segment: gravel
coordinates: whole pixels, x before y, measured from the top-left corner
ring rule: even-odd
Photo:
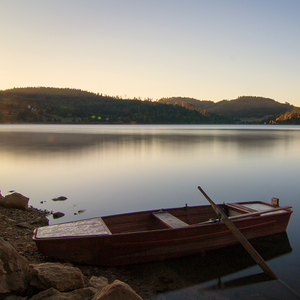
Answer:
[[[46,261],[45,257],[40,253],[38,251],[35,244],[32,239],[34,228],[42,226],[48,225],[48,220],[46,216],[50,213],[48,211],[40,210],[36,208],[30,207],[25,211],[13,208],[4,208],[0,206],[0,237],[11,244],[16,250],[19,254],[23,256],[31,263],[41,263]]]

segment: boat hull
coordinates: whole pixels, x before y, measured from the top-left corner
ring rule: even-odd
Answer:
[[[180,228],[168,228],[153,230],[147,230],[139,232],[131,232],[85,236],[45,238],[37,238],[36,233],[33,238],[40,252],[48,256],[54,257],[61,260],[65,260],[82,264],[86,264],[110,266],[133,264],[155,261],[173,258],[190,255],[236,244],[239,242],[222,221],[220,222],[203,224],[188,226]],[[256,216],[249,218],[235,220],[234,224],[246,238],[250,240],[254,238],[270,235],[282,232],[286,230],[292,211],[288,210],[277,214],[267,214],[263,216]]]

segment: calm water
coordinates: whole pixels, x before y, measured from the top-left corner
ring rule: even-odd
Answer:
[[[50,218],[52,224],[104,215],[143,210],[189,205],[208,204],[197,188],[199,184],[216,203],[253,200],[270,201],[272,197],[280,198],[280,205],[292,205],[294,212],[287,230],[288,238],[292,251],[267,262],[280,278],[300,293],[300,240],[298,236],[300,205],[299,163],[300,159],[300,127],[294,126],[174,126],[154,125],[145,126],[107,125],[0,125],[0,157],[1,161],[0,186],[3,195],[14,189],[30,198],[29,204],[35,207],[66,213],[63,218],[54,220]],[[238,276],[261,272],[258,267],[254,266],[233,274]],[[164,295],[164,299],[175,299],[188,290],[184,290]],[[52,201],[51,199],[60,196],[67,196],[67,201]]]

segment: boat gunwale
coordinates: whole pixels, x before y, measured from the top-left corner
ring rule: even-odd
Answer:
[[[120,236],[133,235],[139,235],[147,233],[163,232],[170,231],[184,231],[211,226],[223,225],[224,221],[220,220],[216,222],[205,222],[193,224],[185,226],[178,228],[169,228],[169,227],[157,229],[139,231],[121,232],[109,234],[78,235],[70,236],[70,235],[51,237],[37,237],[37,232],[39,228],[34,229],[34,233],[32,239],[35,241],[60,240],[68,239],[82,239],[97,238],[110,239],[114,237]],[[236,224],[251,219],[251,220],[262,219],[279,215],[283,215],[290,214],[293,212],[290,208],[283,208],[284,209],[275,211],[270,214],[261,212],[262,214],[250,216],[246,213],[244,219],[241,214],[241,218],[231,221]],[[158,209],[154,210],[150,210],[111,215],[100,217],[102,218],[107,218],[119,216],[126,216],[143,213],[150,213],[161,211]],[[280,208],[280,206],[275,206],[271,204],[261,201],[248,201],[246,202],[234,202],[239,204],[258,203],[266,205],[275,208]],[[199,205],[195,206],[189,206],[174,208],[166,208],[162,210],[170,211],[178,209],[190,208],[207,207],[211,207],[208,205]],[[95,219],[99,218],[99,217],[95,217],[82,220],[60,223],[62,224],[78,222],[86,220]],[[220,206],[226,205],[226,203],[221,204],[217,204]],[[51,226],[60,225],[60,224],[49,225]],[[47,226],[43,226],[42,228]]]

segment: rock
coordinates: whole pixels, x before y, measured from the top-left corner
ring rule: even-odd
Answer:
[[[14,194],[6,195],[4,198],[0,193],[0,206],[7,208],[15,208],[23,210],[27,210],[29,198],[26,197],[21,194],[17,193],[12,193]]]
[[[17,223],[16,226],[23,228],[27,228],[31,229],[33,227],[31,226],[30,225],[28,222],[19,222],[21,223]]]
[[[57,263],[43,263],[36,265],[30,265],[31,273],[32,276],[30,284],[38,289],[43,290],[49,289],[51,286],[61,292],[74,290],[79,289],[84,287],[84,278],[81,272],[78,268],[68,266]]]
[[[116,279],[113,283],[103,288],[101,292],[95,295],[92,299],[93,300],[142,300],[142,298],[138,295],[135,292],[130,286]]]
[[[84,288],[75,290],[70,292],[60,292],[54,288],[50,288],[46,290],[41,292],[34,296],[29,299],[32,300],[45,300],[43,299],[52,300],[89,300],[99,291],[91,287],[87,287],[89,288]]]
[[[29,264],[27,260],[23,257],[19,255],[15,249],[7,242],[0,238],[0,294],[13,293],[18,294],[22,294],[26,290],[29,279]]]
[[[50,288],[48,289],[43,291],[37,294],[30,298],[30,300],[40,300],[45,299],[49,300],[51,299],[56,300],[61,299],[60,296],[60,292],[54,288]]]
[[[26,300],[28,299],[21,296],[13,295],[10,296],[6,297],[5,296],[5,300]]]
[[[92,287],[88,287],[86,288],[78,289],[74,291],[68,293],[70,297],[70,300],[75,300],[88,299],[86,300],[92,299],[92,298],[95,294],[99,292],[98,290]]]
[[[65,214],[61,212],[54,212],[53,214],[53,218],[56,219],[63,217]]]
[[[45,217],[35,217],[34,219],[30,221],[30,225],[36,225],[36,224],[40,226],[45,226],[49,225],[49,220]]]
[[[101,290],[108,285],[108,279],[104,277],[101,276],[101,277],[92,276],[89,281],[89,285],[99,290]]]
[[[83,209],[82,210],[78,210],[78,211],[74,213],[74,215],[81,214],[85,212],[87,210]]]
[[[67,197],[63,196],[60,196],[56,198],[51,199],[54,201],[63,201],[67,200]]]

